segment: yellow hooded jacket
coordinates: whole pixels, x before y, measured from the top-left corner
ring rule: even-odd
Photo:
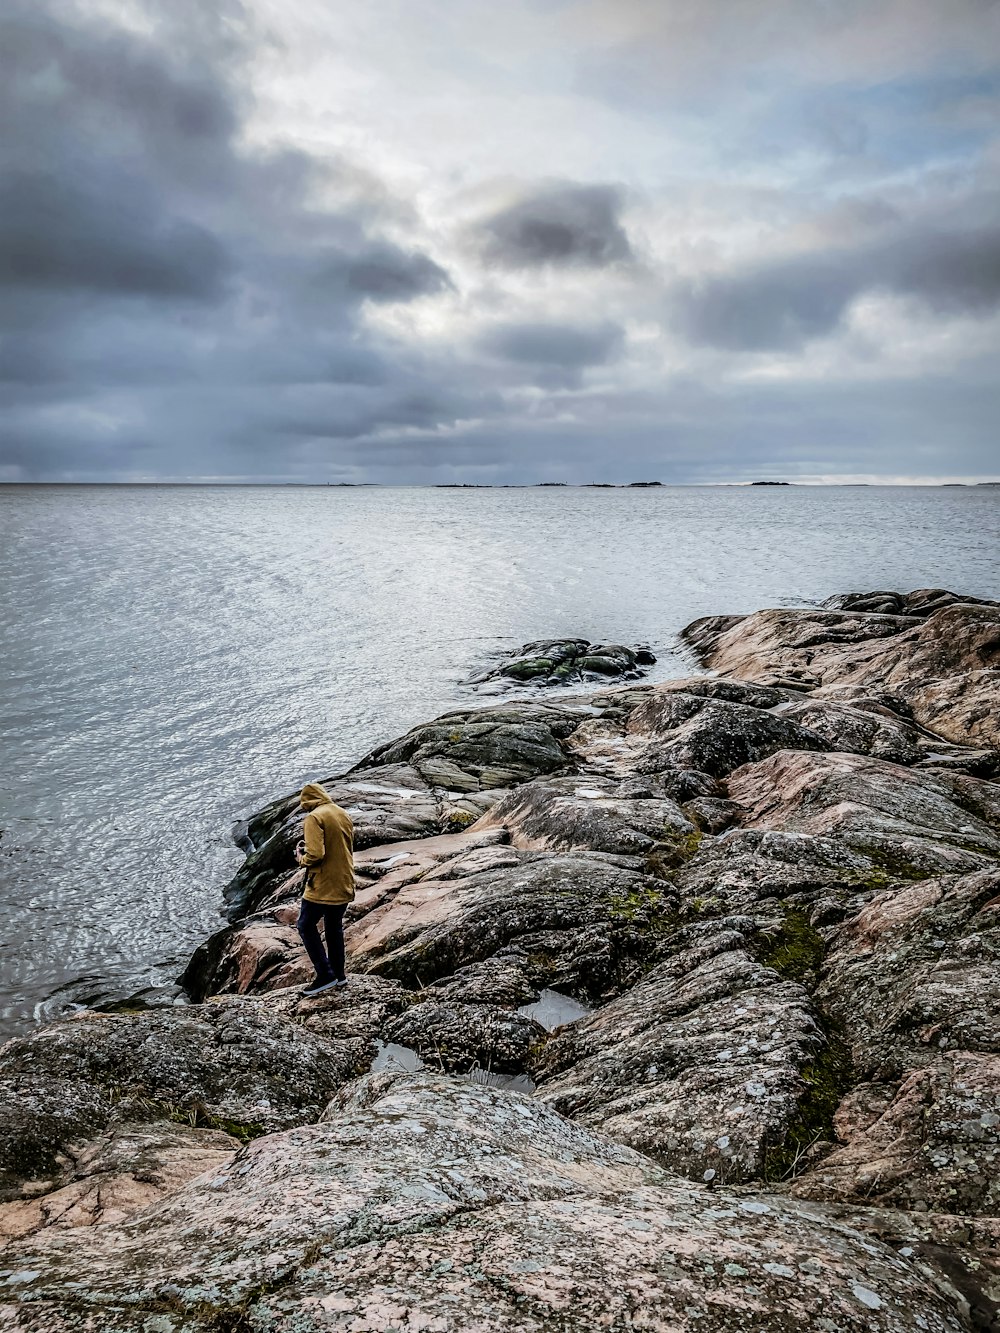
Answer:
[[[300,807],[308,812],[304,824],[304,852],[296,855],[298,863],[306,867],[304,898],[313,902],[333,904],[347,904],[355,898],[353,862],[353,825],[347,813],[335,803],[320,784],[308,783],[301,789]]]

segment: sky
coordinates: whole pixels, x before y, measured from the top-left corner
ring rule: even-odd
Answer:
[[[696,484],[778,479],[811,483],[978,481],[1000,476],[1000,0],[205,0],[4,0],[0,43],[0,481],[277,481],[405,484],[659,481]]]

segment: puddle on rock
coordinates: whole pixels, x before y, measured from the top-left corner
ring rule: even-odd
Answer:
[[[394,1043],[384,1043],[377,1041],[377,1052],[371,1066],[371,1072],[398,1071],[419,1072],[428,1068],[416,1050]],[[467,1072],[451,1075],[457,1079],[488,1087],[501,1088],[530,1095],[535,1091],[535,1083],[525,1074],[503,1074],[483,1069],[478,1066]]]
[[[407,1072],[419,1072],[425,1068],[424,1062],[416,1051],[399,1044],[376,1042],[378,1050],[371,1066],[371,1072],[381,1072],[389,1070],[403,1070]]]
[[[591,1013],[591,1007],[582,1004],[571,997],[550,989],[545,989],[540,992],[539,1000],[520,1007],[516,1012],[535,1020],[550,1032],[563,1025],[574,1021]]]

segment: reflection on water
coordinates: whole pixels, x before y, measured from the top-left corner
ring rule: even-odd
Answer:
[[[112,998],[170,982],[198,941],[218,925],[219,890],[242,858],[229,836],[234,822],[281,793],[354,762],[372,746],[457,703],[483,701],[460,683],[492,654],[550,634],[649,643],[660,657],[653,679],[689,669],[670,649],[678,628],[698,615],[817,600],[844,589],[943,585],[995,597],[1000,492],[994,490],[724,489],[447,491],[434,489],[0,487],[0,729],[0,1024],[7,1033],[77,1003]]]
[[[402,1070],[406,1072],[419,1072],[425,1068],[424,1062],[417,1052],[408,1047],[393,1043],[384,1043],[376,1041],[377,1053],[370,1067],[371,1072],[380,1072]]]
[[[580,1003],[572,998],[554,990],[546,989],[541,991],[538,1001],[520,1007],[517,1012],[535,1020],[548,1031],[553,1031],[558,1027],[572,1022],[592,1012],[591,1008]]]

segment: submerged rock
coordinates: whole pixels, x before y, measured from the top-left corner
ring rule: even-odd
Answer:
[[[646,674],[644,668],[656,663],[656,657],[647,646],[633,647],[617,644],[591,643],[585,639],[566,638],[535,641],[524,645],[499,665],[472,676],[469,683],[477,686],[491,682],[509,685],[529,683],[540,686],[553,686],[608,679],[637,679]]]

